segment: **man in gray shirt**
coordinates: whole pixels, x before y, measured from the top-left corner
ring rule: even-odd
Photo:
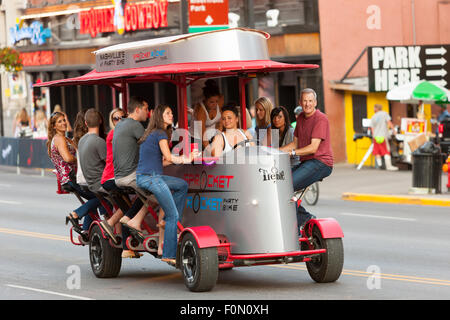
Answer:
[[[90,190],[96,192],[104,189],[101,186],[101,179],[106,161],[106,142],[104,138],[100,137],[100,126],[104,124],[102,122],[103,120],[101,114],[93,108],[86,110],[85,117],[85,122],[88,128],[88,132],[81,138],[78,144],[78,149],[81,169]]]
[[[137,142],[144,132],[144,129],[140,122],[146,121],[148,116],[148,105],[146,101],[141,98],[135,97],[131,97],[128,106],[129,117],[122,120],[116,125],[112,144],[113,150],[113,159],[115,180],[118,187],[128,186],[137,189],[136,182],[136,173],[139,157],[139,146]]]
[[[85,122],[88,128],[88,132],[81,138],[78,144],[78,149],[81,169],[90,190],[95,193],[102,192],[107,193],[101,185],[101,179],[106,162],[107,150],[105,138],[100,137],[100,129],[103,125],[103,117],[99,112],[92,108],[86,111],[85,116]],[[99,223],[102,227],[110,236],[114,243],[117,243],[115,236],[113,227],[123,215],[122,211],[118,210],[107,221],[103,220]],[[100,210],[104,215],[107,211],[101,205]],[[108,203],[111,209],[112,206]]]

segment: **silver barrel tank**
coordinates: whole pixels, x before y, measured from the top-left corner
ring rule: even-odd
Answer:
[[[292,178],[289,155],[272,148],[251,146],[244,148],[239,148],[223,155],[216,164],[173,165],[166,168],[164,173],[182,178],[188,182],[189,190],[182,221],[183,227],[210,225],[218,235],[225,235],[231,244],[231,253],[238,254],[274,253],[299,250],[297,222],[295,212],[295,204],[289,201],[293,193]]]

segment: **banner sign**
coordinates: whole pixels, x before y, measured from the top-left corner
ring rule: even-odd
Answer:
[[[395,46],[373,47],[368,47],[368,68],[369,92],[381,92],[388,91],[394,87],[409,83],[415,81],[426,80],[445,87],[450,83],[450,45],[428,45],[424,46]]]
[[[24,67],[31,66],[51,65],[54,64],[54,52],[52,51],[37,51],[33,52],[21,52],[20,54],[20,58]]]
[[[41,139],[15,138],[0,137],[0,165],[14,166],[36,168],[44,168],[55,169],[47,153],[47,148],[46,144],[47,140]]]
[[[42,45],[46,43],[46,40],[52,36],[51,30],[48,28],[44,28],[42,23],[39,21],[34,21],[27,27],[21,27],[21,23],[17,23],[15,27],[10,27],[10,41],[12,45],[20,41],[25,39],[29,39],[32,44]]]
[[[228,0],[189,0],[189,33],[215,30],[226,29],[229,27],[228,15],[229,9]]]
[[[132,31],[150,29],[156,29],[168,26],[167,14],[168,10],[168,0],[155,0],[151,2],[137,3],[126,3],[123,8],[120,1],[115,0],[115,6],[98,8],[93,8],[79,12],[80,30],[80,34],[90,34],[94,39],[100,33],[107,33],[116,32],[122,35],[124,31]]]

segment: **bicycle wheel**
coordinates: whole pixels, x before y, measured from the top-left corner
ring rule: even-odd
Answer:
[[[304,196],[304,198],[305,202],[309,205],[313,205],[317,204],[319,196],[319,186],[317,182],[316,182],[309,186],[308,190]]]

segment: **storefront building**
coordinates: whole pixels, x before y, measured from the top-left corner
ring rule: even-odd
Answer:
[[[259,29],[270,33],[269,52],[272,60],[294,63],[312,63],[320,65],[321,61],[317,0],[283,0],[279,1],[261,0],[188,1],[166,0],[101,0],[83,1],[61,0],[28,0],[26,8],[21,9],[16,23],[8,27],[10,45],[19,50],[24,63],[24,78],[26,90],[30,93],[27,102],[27,107],[31,112],[37,108],[45,107],[48,116],[58,104],[68,115],[72,124],[78,111],[92,107],[96,108],[106,115],[112,108],[121,106],[121,98],[111,87],[95,86],[58,87],[47,89],[31,89],[32,83],[82,75],[93,69],[95,64],[93,51],[109,45],[186,33],[190,30],[190,10],[200,10],[210,2],[228,6],[227,23],[224,27],[247,27]],[[319,105],[323,110],[322,82],[320,69],[303,72],[292,72],[273,75],[250,82],[247,99],[249,106],[261,95],[269,96],[275,104],[287,107],[293,117],[293,111],[298,102],[298,94],[301,88],[313,86],[319,93]],[[149,101],[151,107],[160,103],[176,105],[175,88],[170,84],[134,84],[129,87],[129,95],[141,95]],[[238,80],[226,78],[218,81],[220,87],[228,102],[238,101]],[[193,104],[200,98],[199,94],[202,84],[198,82],[197,87],[193,86],[188,99]],[[207,27],[212,25],[216,15],[205,19]]]
[[[386,100],[386,92],[393,87],[418,79],[432,81],[449,88],[448,75],[450,71],[447,48],[450,43],[450,23],[448,17],[450,6],[449,1],[429,0],[401,0],[397,1],[383,0],[377,1],[365,0],[353,1],[351,6],[344,0],[335,1],[319,1],[319,8],[322,67],[324,88],[325,110],[332,124],[331,133],[333,138],[332,145],[336,160],[357,164],[361,162],[371,143],[369,138],[354,140],[355,133],[364,133],[363,119],[370,119],[374,113],[374,104],[381,104],[384,110],[390,113],[394,125],[401,126],[401,120],[405,118],[423,118],[427,124],[427,131],[430,136],[436,128],[431,119],[437,118],[442,110],[440,106],[426,104],[420,108],[416,105]],[[370,156],[364,164],[373,165],[373,160]],[[432,66],[427,64],[426,60],[433,60]],[[427,53],[433,54],[428,57],[423,57]]]

